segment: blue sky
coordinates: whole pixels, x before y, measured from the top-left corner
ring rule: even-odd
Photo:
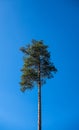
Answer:
[[[54,79],[47,81],[47,84],[42,87],[42,126],[43,130],[79,130],[79,1],[77,0],[0,0],[0,130],[33,130],[37,129],[37,86],[31,91],[27,91],[24,94],[20,92],[19,85],[21,73],[20,70],[23,64],[22,58],[22,54],[19,50],[20,47],[30,42],[32,38],[39,40],[43,40],[48,45],[51,52],[51,58],[58,69],[58,73],[56,74]]]

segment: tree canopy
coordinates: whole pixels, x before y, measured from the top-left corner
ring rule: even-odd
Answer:
[[[46,81],[47,77],[49,80],[49,78],[53,78],[54,77],[54,73],[58,72],[57,71],[56,67],[54,66],[53,62],[50,61],[50,52],[48,50],[48,46],[44,44],[45,43],[41,40],[37,41],[38,40],[32,40],[31,44],[26,45],[25,47],[21,47],[20,49],[24,54],[23,60],[24,62],[22,70],[21,68],[22,73],[20,85],[21,85],[21,91],[23,91],[23,93],[26,89],[30,89],[34,87],[34,86],[38,84],[38,83],[40,77],[40,82],[42,86]],[[40,76],[39,78],[39,74],[40,72]]]

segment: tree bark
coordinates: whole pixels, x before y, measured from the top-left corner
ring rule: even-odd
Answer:
[[[41,130],[41,86],[39,82],[38,89],[38,130]]]
[[[39,77],[38,86],[38,130],[41,130],[41,86],[40,73],[40,65],[39,63],[38,72],[38,79]]]

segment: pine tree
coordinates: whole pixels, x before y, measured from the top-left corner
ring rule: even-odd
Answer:
[[[50,54],[48,50],[48,46],[44,44],[44,43],[41,39],[40,41],[32,40],[31,44],[28,45],[24,47],[21,47],[20,49],[24,54],[23,60],[24,60],[23,68],[21,69],[22,73],[20,85],[21,85],[21,88],[20,88],[22,92],[25,92],[25,90],[30,89],[31,89],[35,86],[39,87],[38,88],[38,130],[41,130],[41,86],[46,83],[46,80],[54,77],[54,73],[58,72],[57,71],[56,67],[54,65],[50,60]]]

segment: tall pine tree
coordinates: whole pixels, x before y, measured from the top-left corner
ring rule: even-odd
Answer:
[[[40,41],[32,40],[32,43],[24,47],[21,47],[20,49],[24,54],[23,60],[24,60],[23,68],[21,69],[22,73],[20,85],[21,85],[21,91],[23,92],[28,89],[32,89],[35,86],[39,87],[38,88],[38,130],[41,130],[41,86],[46,83],[47,78],[49,79],[54,77],[54,75],[53,74],[57,72],[57,70],[53,63],[50,60],[50,54],[48,50],[48,46],[44,44],[44,43],[41,39]]]

